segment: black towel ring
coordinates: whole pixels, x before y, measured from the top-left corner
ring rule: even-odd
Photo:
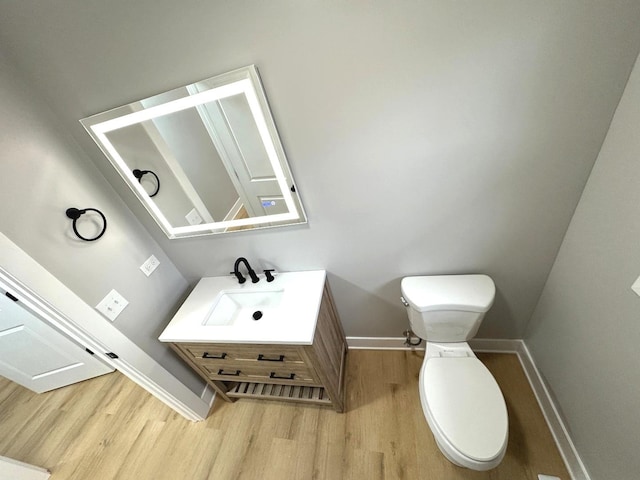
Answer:
[[[100,238],[105,233],[107,225],[107,220],[103,213],[96,209],[92,208],[87,208],[82,210],[75,208],[68,208],[66,212],[67,217],[73,220],[72,225],[74,233],[81,239],[85,241],[94,241]],[[102,217],[103,223],[103,227],[100,233],[96,237],[92,238],[87,238],[83,236],[78,232],[76,223],[80,216],[89,211],[93,211],[98,213]]]
[[[133,174],[138,180],[140,184],[142,179],[144,175],[148,173],[154,176],[156,180],[157,184],[157,186],[155,192],[151,194],[149,194],[150,197],[154,197],[159,192],[160,186],[160,182],[158,177],[153,171],[149,170],[143,170],[135,169],[133,170]]]

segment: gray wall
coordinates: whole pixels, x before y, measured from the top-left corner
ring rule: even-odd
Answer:
[[[294,1],[180,2],[161,0],[90,2],[75,0],[52,3],[27,0],[3,3],[0,37],[21,68],[49,98],[60,122],[77,139],[190,283],[202,275],[227,274],[237,255],[271,262],[281,270],[327,268],[347,335],[399,335],[407,321],[398,300],[400,277],[413,274],[487,272],[497,281],[498,297],[479,334],[485,337],[521,338],[538,298],[627,79],[640,44],[640,2],[632,1],[453,2],[446,0],[390,2]],[[259,68],[310,222],[306,227],[168,242],[79,126],[77,119],[254,62]]]
[[[0,52],[0,153],[2,172],[0,176],[0,230],[86,302],[94,307],[113,287],[128,300],[129,304],[113,324],[196,393],[201,394],[203,383],[165,346],[156,340],[188,288],[187,282],[154,240],[136,219],[72,138],[56,126],[56,116]],[[83,242],[76,238],[64,210],[70,207],[99,209],[107,216],[108,226],[105,235],[95,242]],[[153,253],[162,263],[148,279],[138,268]],[[84,223],[79,230],[90,236],[88,225]]]
[[[287,270],[326,267],[348,335],[399,335],[407,322],[397,299],[402,275],[485,271],[496,279],[499,295],[479,334],[484,337],[518,338],[523,335],[605,135],[640,47],[640,1],[573,0],[524,2],[378,1],[211,1],[137,0],[41,2],[0,0],[0,43],[20,71],[20,78],[2,89],[2,159],[0,228],[93,305],[113,286],[133,302],[122,323],[165,321],[186,283],[205,275],[226,274],[239,254]],[[306,226],[195,239],[167,240],[81,129],[81,118],[251,63],[258,65],[310,222]],[[628,288],[640,271],[640,253],[633,242],[640,228],[637,160],[638,80],[635,74],[529,329],[526,341],[559,401],[593,479],[628,478],[637,471],[637,367],[637,298]],[[103,205],[114,220],[104,243],[92,247],[71,243],[63,211],[70,203]],[[138,266],[152,252],[164,262],[152,280],[134,280]],[[92,166],[67,135],[76,140],[98,168]],[[53,109],[43,118],[40,95]],[[138,217],[155,242],[139,227],[127,207]],[[123,204],[100,177],[100,173],[113,185]],[[7,165],[17,173],[6,177]]]
[[[525,340],[537,364],[562,408],[575,443],[593,479],[637,480],[640,470],[639,443],[640,419],[640,358],[638,342],[640,338],[640,298],[630,288],[640,273],[640,155],[640,61],[636,66],[617,110],[609,131],[528,328]]]

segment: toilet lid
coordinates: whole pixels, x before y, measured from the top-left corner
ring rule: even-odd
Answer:
[[[429,359],[426,363],[423,377],[426,405],[437,430],[452,446],[464,456],[479,461],[491,461],[504,449],[508,434],[508,420],[505,402],[497,383],[486,367],[476,357],[454,357],[442,358],[436,357]]]

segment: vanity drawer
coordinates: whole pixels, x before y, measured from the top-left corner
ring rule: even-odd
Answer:
[[[296,384],[319,385],[320,383],[311,372],[304,364],[284,364],[268,366],[258,364],[251,362],[229,362],[223,365],[211,363],[200,365],[210,378],[215,380],[283,384]]]
[[[218,362],[235,362],[240,361],[264,363],[265,365],[276,364],[304,363],[297,347],[286,346],[262,345],[211,344],[179,344],[181,350],[191,358],[199,365],[208,364],[213,361]]]

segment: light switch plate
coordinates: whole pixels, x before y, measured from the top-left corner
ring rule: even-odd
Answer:
[[[640,296],[640,277],[638,277],[638,278],[633,284],[631,287],[632,290],[639,296]]]
[[[202,223],[203,221],[201,217],[195,208],[193,208],[185,217],[187,221],[188,221],[190,225],[198,225]]]
[[[152,255],[140,266],[140,270],[148,277],[158,266],[160,262],[159,261],[154,255]]]
[[[112,289],[109,293],[95,308],[111,321],[114,321],[117,317],[128,304],[129,302],[116,291]]]

